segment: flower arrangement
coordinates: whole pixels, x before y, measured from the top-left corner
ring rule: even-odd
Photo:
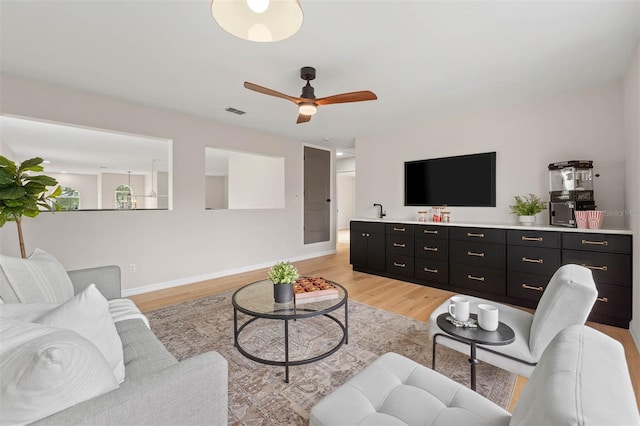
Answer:
[[[514,196],[515,204],[510,206],[511,213],[520,216],[532,216],[536,214],[541,212],[547,208],[546,204],[540,198],[533,194],[529,194],[529,196]]]
[[[286,284],[293,283],[299,276],[297,269],[287,261],[285,262],[280,262],[271,267],[268,273],[268,278],[275,284]]]

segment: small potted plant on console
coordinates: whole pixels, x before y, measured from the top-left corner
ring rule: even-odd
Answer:
[[[529,194],[529,196],[514,196],[515,201],[514,205],[510,205],[511,213],[517,215],[520,223],[523,225],[533,225],[535,222],[535,215],[541,212],[547,208],[546,204],[540,198],[533,194]]]
[[[293,288],[293,284],[299,276],[297,269],[287,261],[288,262],[280,262],[271,267],[268,274],[268,278],[274,283],[274,298],[276,303],[288,303],[292,301],[294,296]]]

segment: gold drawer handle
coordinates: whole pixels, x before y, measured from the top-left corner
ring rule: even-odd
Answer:
[[[608,268],[607,266],[595,266],[583,264],[580,265],[591,270],[596,270],[605,272],[609,269]]]
[[[426,251],[438,252],[438,248],[436,247],[429,247],[425,246],[422,248]]]
[[[521,286],[522,288],[532,290],[543,292],[544,288],[540,286],[540,287],[531,286],[524,283]]]
[[[470,237],[475,237],[484,238],[484,233],[467,233],[467,236]]]
[[[480,252],[482,253],[468,251],[467,253],[469,256],[484,257],[485,255],[485,253],[484,252]]]
[[[600,297],[596,299],[598,300],[597,301],[605,303],[608,303],[608,298],[606,297]]]
[[[543,241],[543,237],[530,237],[522,236],[521,239],[523,241],[532,241],[541,242]]]
[[[607,246],[609,242],[605,241],[594,241],[584,240],[583,238],[582,243],[584,245],[598,245]]]
[[[393,230],[396,231],[400,232],[404,232],[407,230],[404,228],[398,228],[394,227]]]
[[[426,268],[427,267],[423,268],[425,272],[434,273],[438,273],[438,269],[434,269]]]
[[[423,230],[423,233],[426,234],[433,234],[437,235],[438,234],[438,230]]]
[[[393,243],[393,246],[396,247],[405,248],[406,246],[406,244],[402,243],[403,244],[397,243]]]
[[[526,257],[522,257],[522,261],[524,262],[535,263],[541,264],[543,263],[543,259],[531,259]]]
[[[397,267],[402,267],[402,268],[406,267],[406,264],[402,263],[400,263],[394,262],[393,265]]]
[[[468,273],[467,278],[473,280],[480,281],[484,282],[485,281],[485,277],[477,277],[469,274]]]

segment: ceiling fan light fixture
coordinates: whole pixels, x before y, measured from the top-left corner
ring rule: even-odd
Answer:
[[[315,114],[317,112],[317,108],[316,104],[312,103],[301,103],[299,106],[299,114],[306,115],[310,116]]]
[[[215,20],[224,30],[235,36],[249,41],[260,42],[274,42],[283,40],[295,34],[301,27],[303,20],[303,14],[299,0],[213,0],[211,6],[212,13]]]

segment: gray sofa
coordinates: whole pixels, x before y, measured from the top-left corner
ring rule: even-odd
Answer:
[[[165,348],[141,318],[117,320],[116,328],[122,341],[126,376],[124,381],[117,389],[80,403],[34,423],[40,425],[70,425],[74,424],[101,425],[227,425],[228,375],[228,363],[218,352],[209,352],[178,362]],[[121,298],[120,269],[115,265],[68,272],[76,295],[93,282],[107,299]]]

